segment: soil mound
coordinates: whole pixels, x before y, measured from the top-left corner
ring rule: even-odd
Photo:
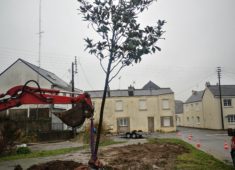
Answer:
[[[46,163],[34,165],[28,168],[27,170],[76,170],[74,169],[79,170],[88,170],[88,167],[80,163],[72,161],[68,161],[54,160],[56,161],[51,161]]]
[[[120,147],[114,147],[106,149],[102,149],[99,155],[99,159],[103,162],[105,166],[101,170],[170,170],[175,169],[176,157],[183,153],[188,152],[188,149],[187,149],[181,145],[166,143],[163,144],[159,143],[146,143],[144,144],[129,145]],[[45,163],[31,166],[28,170],[89,170],[88,166],[81,163],[76,162],[72,161],[67,161],[55,160],[57,161],[52,161]]]

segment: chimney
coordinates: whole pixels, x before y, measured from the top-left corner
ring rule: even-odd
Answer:
[[[130,96],[134,96],[134,90],[135,90],[134,86],[131,86],[131,84],[128,88],[128,95]]]
[[[195,95],[197,94],[197,91],[193,90],[192,89],[192,94]]]
[[[210,87],[210,82],[206,82],[205,86],[208,87]]]

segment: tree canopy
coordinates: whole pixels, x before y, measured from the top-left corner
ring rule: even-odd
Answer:
[[[156,50],[160,51],[161,50],[156,44],[157,40],[161,39],[163,32],[162,27],[166,22],[163,20],[158,20],[155,26],[146,26],[142,28],[140,23],[137,22],[138,15],[149,7],[154,0],[96,0],[92,3],[88,1],[84,0],[77,0],[80,2],[80,6],[79,10],[83,16],[84,21],[87,21],[98,34],[100,36],[100,40],[95,42],[94,40],[89,37],[85,38],[86,44],[86,49],[91,54],[95,55],[99,60],[103,70],[107,73],[109,71],[105,68],[103,63],[106,59],[111,60],[111,67],[110,72],[114,72],[112,77],[109,80],[109,82],[117,75],[122,68],[141,61],[143,55],[151,53],[155,53]]]

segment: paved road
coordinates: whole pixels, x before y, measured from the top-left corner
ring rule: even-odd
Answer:
[[[198,142],[202,146],[198,149],[200,149],[212,155],[216,158],[228,164],[232,164],[232,160],[230,155],[230,151],[231,137],[228,136],[226,131],[205,130],[200,129],[186,128],[178,128],[178,133],[173,133],[163,134],[157,133],[151,136],[154,137],[161,137],[165,138],[174,137],[179,138],[195,146]],[[225,142],[227,143],[229,148],[224,150],[224,146]],[[187,139],[190,134],[192,135],[192,139],[191,140]]]

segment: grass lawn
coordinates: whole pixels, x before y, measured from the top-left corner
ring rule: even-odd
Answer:
[[[149,142],[153,143],[157,142],[164,143],[172,143],[182,145],[189,150],[189,153],[185,153],[181,155],[178,156],[176,162],[176,166],[175,170],[234,170],[235,168],[232,166],[228,165],[208,154],[202,151],[197,149],[191,145],[179,139],[150,139]]]

